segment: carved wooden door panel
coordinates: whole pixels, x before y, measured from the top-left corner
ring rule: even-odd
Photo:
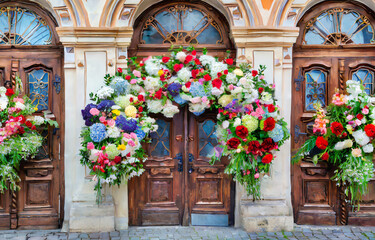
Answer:
[[[292,113],[292,148],[295,152],[305,141],[307,136],[312,133],[313,116],[314,112],[312,104],[319,101],[323,106],[327,106],[330,102],[336,88],[344,91],[346,80],[351,79],[363,82],[369,94],[374,94],[374,68],[375,60],[369,52],[349,50],[347,52],[331,51],[327,51],[316,57],[307,57],[308,54],[297,52],[294,57],[293,88],[293,101],[294,107]],[[373,180],[369,185],[369,193],[364,198],[361,204],[361,208],[359,212],[351,212],[351,207],[346,203],[343,189],[337,187],[335,182],[331,181],[332,173],[334,169],[330,169],[326,163],[319,163],[315,166],[308,157],[299,164],[292,165],[292,196],[295,221],[299,224],[326,224],[328,225],[343,224],[375,225],[375,186]]]
[[[234,193],[230,176],[223,172],[227,164],[227,159],[223,160],[212,165],[209,162],[214,153],[214,147],[218,144],[215,132],[216,118],[217,114],[213,113],[208,113],[197,117],[190,113],[189,124],[189,160],[188,164],[189,188],[189,208],[191,216],[191,221],[192,225],[218,225],[227,226],[233,224],[233,216],[231,210],[234,203],[230,201],[235,197],[230,195]]]
[[[233,224],[231,194],[232,180],[224,173],[225,164],[219,163],[214,166],[209,165],[209,157],[213,152],[213,148],[217,143],[214,131],[216,114],[206,114],[201,117],[196,117],[185,108],[171,120],[157,115],[158,132],[151,134],[151,143],[146,145],[149,158],[145,163],[145,171],[140,177],[134,178],[129,182],[129,219],[131,225],[186,225],[190,224],[197,225],[226,225]]]
[[[64,107],[63,102],[63,87],[61,82],[62,72],[62,52],[60,48],[52,48],[38,51],[28,49],[26,50],[10,51],[3,50],[0,59],[0,69],[4,69],[4,76],[2,86],[7,81],[14,81],[14,76],[17,74],[21,77],[23,85],[23,94],[27,94],[33,102],[34,106],[38,108],[36,115],[42,115],[45,111],[49,117],[55,120],[59,123],[59,129],[52,129],[42,131],[42,135],[46,138],[45,144],[38,153],[35,158],[22,163],[20,170],[20,174],[21,180],[20,185],[21,189],[19,192],[9,195],[9,193],[5,194],[0,197],[0,206],[5,206],[2,211],[0,207],[0,220],[1,218],[1,212],[7,212],[9,207],[10,215],[10,223],[8,220],[0,221],[0,227],[5,228],[31,229],[40,228],[59,228],[63,215],[63,199],[64,195],[63,180],[63,164],[62,160],[63,152],[63,139],[60,135],[60,129],[64,127],[62,120]]]

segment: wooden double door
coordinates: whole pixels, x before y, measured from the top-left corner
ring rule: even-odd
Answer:
[[[313,134],[313,118],[314,112],[313,103],[320,102],[324,108],[329,104],[336,89],[344,93],[346,80],[351,79],[364,82],[366,91],[370,94],[374,94],[375,60],[375,48],[367,46],[359,48],[352,47],[342,48],[309,49],[305,48],[295,48],[293,55],[294,66],[292,90],[292,100],[293,106],[291,123],[292,141],[292,155],[305,141],[307,136]],[[295,223],[300,224],[339,225],[351,224],[358,225],[375,225],[375,178],[370,182],[368,193],[361,202],[360,211],[347,203],[343,188],[338,187],[332,179],[334,169],[330,168],[325,162],[320,162],[315,166],[310,159],[304,159],[300,164],[292,165],[292,197]]]
[[[4,47],[0,49],[0,84],[9,86],[10,81],[14,85],[15,76],[18,75],[22,79],[23,91],[22,95],[28,95],[32,100],[34,105],[39,110],[34,114],[43,116],[45,112],[48,117],[57,121],[59,125],[59,128],[44,130],[40,130],[46,140],[44,145],[34,159],[30,159],[22,162],[19,172],[21,179],[20,185],[21,189],[17,192],[6,191],[4,194],[0,194],[0,229],[55,229],[59,227],[63,216],[64,202],[63,154],[64,152],[62,135],[64,124],[62,120],[64,107],[63,100],[64,93],[63,88],[62,63],[63,55],[61,47]]]
[[[189,112],[185,106],[172,119],[155,116],[159,127],[157,131],[151,134],[151,143],[145,145],[149,158],[144,162],[145,171],[142,176],[132,179],[129,184],[129,213],[130,225],[216,225],[225,226],[233,224],[234,190],[231,177],[225,174],[226,161],[218,162],[214,165],[209,164],[210,158],[214,152],[214,148],[217,144],[215,133],[216,113],[205,113],[198,117]]]

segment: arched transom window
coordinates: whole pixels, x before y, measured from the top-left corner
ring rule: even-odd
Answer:
[[[374,34],[374,29],[368,18],[355,10],[342,8],[332,8],[322,12],[317,16],[307,22],[302,43],[305,45],[335,45],[358,44],[371,44],[375,43]]]
[[[53,35],[51,30],[45,19],[38,15],[34,12],[28,9],[16,6],[9,6],[5,7],[1,7],[0,12],[0,45],[48,45],[52,44],[52,37]]]

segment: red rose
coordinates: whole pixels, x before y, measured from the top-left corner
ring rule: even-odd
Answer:
[[[331,128],[330,126],[332,133],[333,133],[337,136],[341,135],[341,133],[342,133],[344,129],[342,124],[338,122],[334,122],[331,124]]]
[[[18,121],[22,124],[24,124],[26,122],[26,118],[22,115],[20,115],[19,117],[18,115],[18,120],[16,121]]]
[[[233,64],[233,59],[229,58],[227,59],[225,59],[226,64],[231,65]]]
[[[276,122],[273,117],[268,117],[264,122],[264,126],[263,130],[266,131],[271,131],[275,128],[275,124]]]
[[[261,154],[260,147],[260,145],[258,141],[250,141],[248,145],[248,151],[254,155],[258,155]]]
[[[237,149],[238,145],[239,147],[240,141],[238,138],[232,138],[227,141],[227,146],[228,144],[229,149]]]
[[[103,147],[100,149],[104,151],[106,148],[105,146],[101,146]]]
[[[138,112],[143,112],[143,107],[141,105],[138,109]]]
[[[139,94],[137,98],[139,99],[137,100],[141,102],[146,100],[145,99],[144,96],[140,94],[140,96]]]
[[[194,69],[190,72],[192,73],[192,77],[195,78],[196,78],[199,73],[199,69]]]
[[[229,72],[227,69],[223,71],[223,72],[226,76]]]
[[[220,72],[217,73],[218,78],[220,78],[222,75],[222,73]]]
[[[122,68],[118,68],[117,71],[117,72],[122,73],[123,69],[122,71]]]
[[[275,106],[272,104],[268,105],[267,109],[268,107],[268,112],[271,113],[275,111]]]
[[[191,82],[187,82],[186,84],[185,82],[185,86],[188,88],[190,88],[191,84]]]
[[[211,76],[208,74],[204,75],[205,82],[206,81],[210,81],[211,80]]]
[[[194,56],[196,55],[196,50],[194,50],[190,53]]]
[[[125,76],[125,78],[126,80],[130,80],[132,78],[130,77],[132,76],[129,75]]]
[[[143,61],[142,63],[141,61],[140,66],[143,67],[144,65]]]
[[[356,117],[360,120],[362,120],[364,116],[361,114],[357,114]]]
[[[259,88],[258,89],[259,94],[261,94],[264,90],[265,89],[261,87]]]
[[[182,69],[183,65],[184,64],[175,64],[174,67],[173,66],[175,72],[177,72]]]
[[[25,131],[23,127],[19,127],[18,132],[21,136],[23,133],[24,135]]]
[[[31,130],[36,130],[36,126],[34,124],[31,128]]]
[[[318,138],[317,136],[316,142],[316,146],[320,149],[325,150],[328,145],[328,141],[321,136],[319,136]]]
[[[32,127],[32,123],[30,121],[26,121],[25,124],[28,128],[31,128]]]
[[[129,100],[131,102],[135,101],[134,100],[133,97],[130,97]]]
[[[324,153],[321,157],[322,160],[327,161],[329,159],[329,155],[326,151],[326,153]]]
[[[264,139],[260,147],[263,152],[269,152],[274,149],[276,149],[276,143],[271,139],[273,138],[268,138]]]
[[[193,56],[192,55],[187,55],[185,59],[185,62],[183,63],[188,64],[191,60],[192,62]]]
[[[9,88],[9,90],[8,88],[5,94],[7,96],[12,96],[14,93],[13,89]]]
[[[117,165],[118,164],[121,162],[122,158],[119,156],[115,156],[114,161]]]
[[[162,88],[160,88],[155,94],[155,98],[160,99],[161,99],[162,95]]]
[[[258,71],[256,70],[252,70],[252,75],[254,78],[257,74],[258,76]]]
[[[273,159],[273,155],[271,154],[266,154],[262,159],[262,163],[267,164],[271,163]]]
[[[375,125],[371,124],[369,124],[365,126],[364,130],[367,136],[371,137],[375,137]]]
[[[221,80],[218,78],[214,79],[212,82],[212,86],[217,88],[220,89],[222,85],[222,80]]]
[[[248,135],[248,130],[245,126],[241,125],[239,126],[237,126],[235,131],[237,136],[241,138],[242,139],[247,137]]]
[[[201,63],[198,58],[195,58],[194,60],[196,65],[200,65]]]
[[[162,61],[163,63],[167,63],[168,62],[170,58],[168,57],[162,57]]]

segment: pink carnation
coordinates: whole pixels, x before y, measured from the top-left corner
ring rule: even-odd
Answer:
[[[89,112],[90,112],[90,114],[94,116],[98,116],[100,112],[97,108],[91,108]]]
[[[141,72],[136,70],[133,70],[133,74],[137,77],[141,77]]]
[[[367,115],[369,113],[369,109],[366,107],[362,109],[362,113],[365,115]]]
[[[19,102],[23,104],[24,104],[24,100],[21,98],[17,98],[19,97],[13,99],[14,102]]]
[[[87,145],[87,149],[90,150],[95,149],[95,147],[93,143],[91,142],[90,141]]]

